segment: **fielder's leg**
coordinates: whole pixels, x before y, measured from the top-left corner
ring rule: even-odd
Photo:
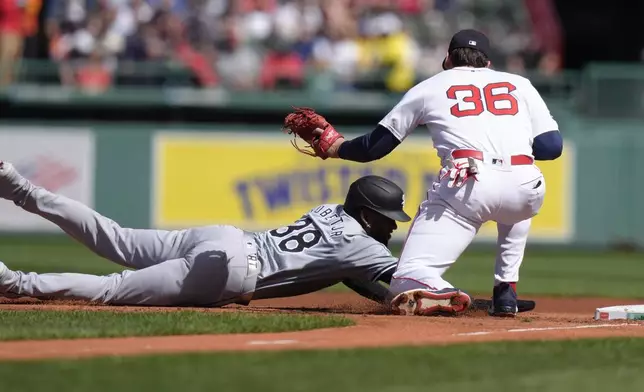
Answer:
[[[498,223],[497,226],[498,235],[497,240],[497,251],[495,267],[494,282],[495,287],[501,283],[516,283],[519,279],[519,272],[523,259],[531,225],[532,219],[527,219],[513,225],[509,225]]]
[[[458,258],[471,242],[480,228],[481,224],[460,216],[441,200],[423,202],[416,217],[413,222],[404,245],[397,269],[393,276],[390,287],[391,294],[395,297],[392,303],[392,308],[402,314],[430,315],[438,313],[458,313],[467,309],[471,302],[468,295],[455,288],[441,277]]]
[[[493,297],[492,306],[489,310],[490,314],[498,316],[514,316],[518,311],[516,289],[516,283],[519,279],[519,272],[523,259],[531,224],[531,219],[527,219],[513,225],[509,225],[498,223],[497,253],[495,267]]]
[[[508,192],[503,193],[500,206],[494,219],[498,222],[497,227],[498,231],[497,250],[492,304],[488,311],[490,315],[506,317],[513,317],[518,313],[516,286],[519,276],[519,270],[522,262],[531,224],[531,218],[537,214],[543,204],[546,190],[545,180],[540,170],[535,166],[517,166],[513,171],[500,173],[499,184],[515,184],[515,187],[508,187]]]
[[[59,226],[62,230],[100,256],[124,266],[137,269],[148,267],[167,260],[183,257],[188,249],[183,249],[182,239],[186,231],[145,230],[122,228],[115,222],[81,203],[32,184],[18,173],[10,163],[0,163],[0,197],[13,201],[27,211],[38,215]]]

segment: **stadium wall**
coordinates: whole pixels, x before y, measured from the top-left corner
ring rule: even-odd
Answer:
[[[374,173],[392,178],[407,190],[406,210],[412,215],[439,167],[429,140],[419,133],[389,157],[372,164],[350,164],[339,161],[324,161],[299,154],[290,146],[288,136],[280,133],[278,126],[233,124],[217,125],[132,123],[5,121],[0,123],[0,153],[3,159],[14,161],[19,168],[35,181],[88,204],[125,226],[140,227],[174,228],[206,224],[234,224],[249,229],[264,229],[292,221],[310,207],[325,202],[341,202],[349,182],[361,174]],[[635,163],[644,150],[644,135],[639,124],[606,122],[561,116],[559,121],[565,136],[565,153],[561,160],[539,163],[547,179],[547,197],[544,209],[533,221],[532,241],[540,243],[591,246],[644,245],[644,239],[637,234],[644,231],[644,225],[639,217],[644,171]],[[54,227],[17,210],[11,203],[3,202],[0,206],[0,229],[4,232],[57,232]],[[476,239],[481,242],[494,241],[494,227],[487,225]],[[350,137],[365,131],[364,127],[343,127]],[[400,226],[399,237],[406,232],[407,226]]]

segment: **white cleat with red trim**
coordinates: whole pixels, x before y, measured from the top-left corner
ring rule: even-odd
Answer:
[[[392,300],[391,305],[393,312],[402,315],[432,316],[437,315],[455,315],[463,313],[468,309],[472,302],[469,295],[458,289],[451,288],[434,291],[423,289],[415,289],[404,292],[398,295]]]

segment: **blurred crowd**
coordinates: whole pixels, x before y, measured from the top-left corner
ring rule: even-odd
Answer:
[[[29,55],[34,53],[36,44],[36,33],[39,26],[38,17],[43,5],[42,0],[0,0],[0,87],[7,85],[12,82],[15,73],[14,69],[18,66],[23,55]]]
[[[417,81],[438,72],[452,34],[460,28],[478,28],[486,32],[498,50],[493,59],[496,67],[520,73],[535,69],[540,72],[555,73],[560,67],[558,53],[544,51],[531,33],[529,19],[520,1],[510,0],[50,0],[44,3],[45,22],[42,28],[48,41],[49,58],[58,64],[60,83],[101,91],[114,85],[179,84],[197,85],[205,88],[222,87],[240,90],[283,89],[374,90],[405,91]],[[26,9],[28,0],[0,0],[0,4],[11,3]],[[1,16],[6,4],[0,11],[0,33],[5,34],[6,17]],[[4,38],[0,46],[5,53]],[[24,29],[22,37],[30,34]]]

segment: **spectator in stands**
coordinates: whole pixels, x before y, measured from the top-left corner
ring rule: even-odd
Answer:
[[[34,58],[38,57],[38,39],[37,34],[39,30],[39,14],[43,5],[43,0],[23,0],[24,4],[23,23],[22,22],[23,30],[24,44],[23,53],[23,57]]]
[[[509,72],[521,75],[525,75],[526,67],[525,60],[522,54],[518,54],[509,55],[505,63],[505,70]]]
[[[275,6],[275,1],[267,0],[251,0],[241,1],[232,2],[233,12],[237,17],[238,25],[237,35],[239,39],[245,42],[254,44],[258,43],[263,45],[268,43],[268,39],[272,35],[273,29],[273,21],[271,14]]]
[[[76,84],[85,92],[95,94],[104,92],[112,85],[112,74],[103,61],[101,50],[97,48],[89,55],[87,60],[79,65],[76,74]]]
[[[382,86],[389,91],[398,92],[404,92],[413,86],[416,82],[415,67],[419,53],[416,45],[412,38],[404,28],[402,19],[394,12],[386,8],[384,8],[366,18],[363,27],[363,34],[365,38],[362,42],[362,64],[369,69],[376,79],[376,86]]]
[[[302,89],[304,80],[304,62],[298,54],[291,50],[290,46],[282,40],[276,39],[271,48],[266,55],[262,64],[260,79],[260,84],[263,89]]]
[[[547,74],[556,73],[561,66],[555,55],[540,53],[523,55],[530,39],[529,25],[517,17],[520,2],[477,2],[473,0],[109,0],[52,0],[46,2],[47,34],[50,38],[51,58],[61,63],[61,78],[65,84],[77,83],[76,70],[83,61],[97,65],[95,51],[99,49],[101,61],[113,77],[110,83],[147,84],[167,84],[170,77],[162,76],[177,63],[194,79],[193,85],[247,90],[280,88],[283,82],[290,88],[374,89],[402,93],[419,80],[439,72],[449,38],[456,29],[476,26],[479,17],[484,18],[492,41],[504,42],[500,58],[509,60],[494,62],[497,69],[504,66],[543,70]],[[156,75],[141,66],[135,66],[134,61],[158,64]],[[102,25],[97,34],[95,26],[97,17]],[[129,69],[131,74],[149,76],[125,77]],[[282,67],[294,72],[289,75]]]
[[[335,85],[337,89],[353,89],[355,81],[358,75],[358,65],[360,57],[360,49],[357,42],[352,35],[354,32],[342,27],[337,27],[333,28],[329,28],[325,35],[318,38],[315,42],[312,55],[314,63],[318,69],[329,72],[335,81]]]
[[[324,24],[318,36],[312,41],[311,61],[320,76],[331,75],[335,89],[345,90],[354,88],[354,83],[359,71],[358,64],[360,57],[360,49],[358,43],[358,24],[351,11],[349,2],[345,0],[331,0],[322,7],[324,19]]]
[[[172,14],[182,19],[186,16],[190,9],[189,2],[186,0],[145,0],[150,7],[155,10],[160,12]]]
[[[155,22],[160,32],[161,39],[165,42],[170,58],[182,64],[193,72],[197,85],[204,87],[215,87],[218,83],[218,77],[214,68],[212,59],[202,52],[197,51],[191,44],[188,39],[184,25],[177,15],[163,12],[159,16]]]
[[[234,14],[229,14],[222,19],[223,32],[216,41],[218,57],[216,65],[225,87],[241,90],[255,90],[260,88],[260,81],[258,76],[261,72],[263,57],[263,51],[251,42],[244,41],[244,37],[239,32],[238,16]]]
[[[124,51],[128,37],[137,31],[136,15],[126,2],[117,0],[99,0],[95,2],[85,2],[77,0],[68,0],[64,2],[51,2],[48,11],[47,30],[50,40],[50,57],[59,62],[59,68],[61,83],[65,85],[77,85],[79,69],[91,58],[95,68],[97,60],[95,53],[100,53],[99,60],[109,73],[113,73],[117,66],[117,56]]]
[[[16,0],[0,0],[0,88],[8,85],[13,81],[15,70],[19,64],[23,51],[24,36],[26,32],[23,24],[26,11],[24,2]]]
[[[426,11],[434,0],[398,0],[397,2],[399,11],[404,14],[413,15],[421,14],[424,11]]]
[[[539,61],[538,69],[541,74],[547,76],[552,76],[556,74],[560,71],[561,67],[561,57],[559,53],[552,51],[547,52],[543,53]]]
[[[72,28],[68,27],[66,32],[58,36],[55,48],[55,57],[61,61],[59,70],[61,82],[64,85],[73,86],[77,84],[76,72],[79,64],[102,46],[102,40],[105,29],[105,18],[99,14],[95,14],[87,19],[85,23]]]
[[[277,7],[273,17],[274,32],[277,37],[284,41],[292,44],[301,41],[303,37],[311,37],[318,34],[322,29],[324,21],[324,14],[317,0],[297,0],[284,2]]]

